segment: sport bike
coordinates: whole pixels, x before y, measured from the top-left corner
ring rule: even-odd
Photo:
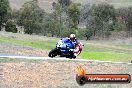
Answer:
[[[73,48],[74,50],[74,46],[70,40],[66,38],[62,38],[64,39],[59,40],[57,44],[56,43],[56,48],[55,48],[50,51],[48,56],[50,57],[54,57],[58,55],[61,57],[64,57],[72,59],[72,58],[76,58],[74,55]]]

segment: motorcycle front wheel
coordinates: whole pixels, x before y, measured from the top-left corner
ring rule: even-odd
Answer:
[[[58,55],[58,49],[56,48],[52,50],[51,50],[48,55],[48,56],[53,58],[54,57]]]

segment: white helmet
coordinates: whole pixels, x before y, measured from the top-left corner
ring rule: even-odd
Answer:
[[[76,34],[71,34],[70,37],[71,40],[74,40],[76,38],[75,35]]]

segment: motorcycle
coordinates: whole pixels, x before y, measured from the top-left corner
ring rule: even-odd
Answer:
[[[52,57],[56,57],[58,54],[60,57],[64,57],[72,59],[72,58],[76,58],[76,56],[80,54],[82,49],[81,50],[79,46],[79,50],[77,50],[76,49],[77,48],[78,49],[78,46],[82,44],[80,42],[77,47],[75,49],[77,51],[75,53],[74,51],[74,45],[69,39],[65,38],[64,38],[60,40],[59,40],[57,44],[56,43],[56,48],[55,48],[50,51],[48,56],[54,58]],[[73,54],[77,53],[76,54],[76,55]],[[79,51],[79,52],[78,53],[78,51]]]

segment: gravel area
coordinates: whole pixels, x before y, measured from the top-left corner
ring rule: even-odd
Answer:
[[[0,63],[0,88],[81,88],[79,87],[84,88],[132,88],[132,83],[126,84],[87,84],[83,86],[79,86],[76,82],[75,77],[76,74],[75,69],[78,65],[82,64],[82,65],[86,70],[88,74],[128,74],[132,75],[132,64],[118,64],[112,63],[96,62],[88,61],[90,62],[70,61],[64,61],[46,60],[42,60],[44,61],[36,62],[25,62],[27,61],[19,62],[10,62]]]

